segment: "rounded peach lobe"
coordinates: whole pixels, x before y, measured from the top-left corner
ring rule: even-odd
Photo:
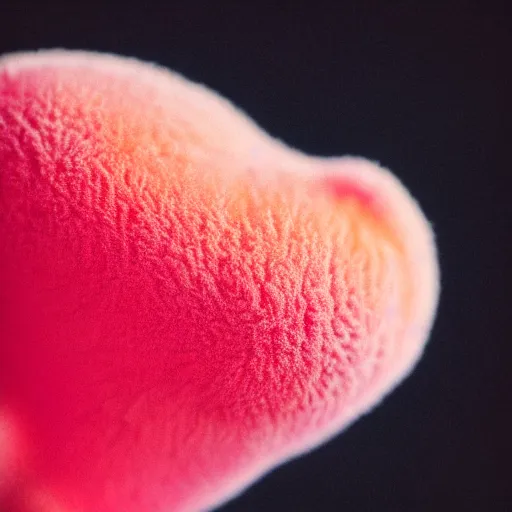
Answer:
[[[0,494],[27,511],[35,507],[66,512],[156,512],[206,509],[229,499],[273,467],[320,444],[367,411],[404,378],[418,360],[430,330],[438,298],[438,269],[432,232],[418,206],[395,177],[375,164],[359,158],[313,158],[291,149],[267,135],[242,113],[211,91],[162,68],[121,57],[74,51],[42,51],[2,57],[0,68],[0,418],[15,419],[0,431]]]

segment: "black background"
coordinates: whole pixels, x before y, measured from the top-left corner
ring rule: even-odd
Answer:
[[[339,3],[304,2],[201,2],[190,0],[151,6],[138,3],[119,5],[29,3],[9,1],[0,4],[0,52],[58,47],[115,52],[161,63],[220,92],[248,113],[271,134],[306,152],[322,155],[358,154],[378,161],[392,169],[418,199],[437,234],[442,275],[442,293],[437,320],[426,353],[413,375],[375,410],[332,441],[309,454],[275,470],[221,510],[225,512],[247,511],[458,510],[512,510],[511,425],[509,414],[512,404],[510,304],[510,234],[512,229],[510,162],[505,160],[507,71],[511,64],[511,29],[505,3],[440,2],[438,6],[412,1],[357,3],[357,7],[339,7]]]

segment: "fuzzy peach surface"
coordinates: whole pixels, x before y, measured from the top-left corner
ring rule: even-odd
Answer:
[[[420,209],[398,180],[377,165],[360,158],[312,158],[277,142],[220,96],[165,69],[122,57],[74,51],[45,51],[8,55],[0,59],[0,499],[23,512],[156,512],[201,510],[224,502],[275,466],[324,442],[373,406],[409,373],[420,356],[431,327],[440,289],[433,234]]]

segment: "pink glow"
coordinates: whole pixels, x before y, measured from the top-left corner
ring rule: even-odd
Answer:
[[[0,300],[0,427],[0,498],[14,500],[26,512],[38,507],[47,512],[189,511],[218,505],[282,462],[317,446],[372,408],[410,372],[420,356],[429,333],[437,302],[439,277],[432,232],[419,207],[396,178],[376,164],[357,158],[312,158],[275,141],[227,101],[167,70],[121,57],[80,52],[46,51],[37,53],[8,55],[0,60]]]

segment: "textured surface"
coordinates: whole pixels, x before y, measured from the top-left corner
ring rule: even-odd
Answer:
[[[275,465],[318,444],[370,408],[406,374],[418,358],[429,331],[438,292],[437,269],[431,231],[414,201],[390,173],[362,159],[315,159],[299,153],[270,138],[222,98],[167,71],[128,59],[75,52],[45,52],[7,56],[0,60],[0,373],[0,407],[6,434],[0,437],[0,493],[19,503],[45,496],[66,512],[88,512],[194,510],[220,503]],[[11,449],[16,437],[24,449]],[[2,479],[3,466],[13,466]]]

